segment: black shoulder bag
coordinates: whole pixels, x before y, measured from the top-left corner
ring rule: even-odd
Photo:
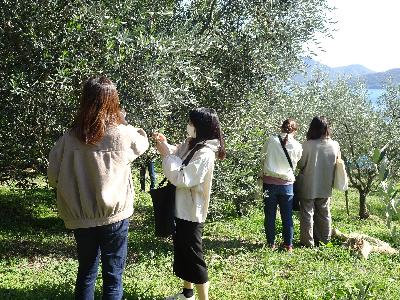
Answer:
[[[176,187],[165,178],[159,184],[158,188],[149,191],[153,204],[154,216],[155,232],[155,236],[160,237],[167,237],[173,234],[175,230],[175,195]],[[195,153],[197,151],[201,149],[205,145],[201,144],[197,144],[191,151],[182,163],[182,167],[187,165]],[[167,183],[164,187],[165,181]]]
[[[294,193],[293,197],[293,201],[292,210],[299,211],[300,209],[300,203],[298,195],[297,197],[297,192],[298,186],[297,188],[296,180],[293,185],[293,193]],[[291,169],[292,169],[294,174],[295,174],[295,170],[294,170],[292,162],[286,148],[280,135],[278,135],[279,140],[286,157]]]

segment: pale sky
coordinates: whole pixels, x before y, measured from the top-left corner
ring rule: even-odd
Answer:
[[[386,71],[393,68],[400,68],[400,0],[328,0],[329,5],[338,8],[332,12],[332,16],[338,23],[332,26],[337,28],[337,32],[332,32],[333,39],[325,38],[321,40],[321,46],[326,52],[318,52],[318,56],[313,58],[318,61],[331,67],[343,66],[353,64],[360,64],[374,71]]]

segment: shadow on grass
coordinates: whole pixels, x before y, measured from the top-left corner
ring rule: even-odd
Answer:
[[[129,249],[129,252],[133,253],[146,254],[152,253],[155,257],[167,255],[171,253],[173,248],[171,238],[158,238],[154,236],[154,231],[153,209],[151,206],[141,205],[136,207],[130,226],[130,233],[128,245]]]
[[[67,257],[75,257],[74,243],[65,228],[62,220],[55,216],[56,205],[54,195],[50,190],[43,188],[38,188],[27,192],[16,190],[8,190],[0,192],[0,258],[16,258],[25,257],[29,258],[37,256],[61,255]]]
[[[207,238],[203,238],[204,248],[208,250],[212,250],[218,254],[222,255],[230,251],[239,251],[250,252],[258,250],[264,247],[266,245],[261,241],[257,242],[253,242],[249,241],[236,239],[222,240],[216,240]]]
[[[54,193],[46,188],[38,188],[29,192],[22,192],[18,190],[0,190],[0,258],[19,258],[23,257],[29,258],[37,256],[59,256],[69,258],[76,258],[76,248],[74,239],[70,230],[65,229],[63,221],[56,214],[56,202]],[[128,256],[128,261],[135,262],[139,256],[151,255],[153,257],[171,255],[173,248],[171,239],[156,238],[154,235],[153,212],[152,206],[138,201],[135,205],[135,210],[129,231]],[[217,240],[205,238],[204,243],[206,248],[223,254],[226,250],[251,251],[261,248],[264,244],[235,239],[227,240]]]
[[[56,206],[54,195],[51,191],[43,188],[39,188],[29,192],[11,191],[0,194],[0,225],[3,230],[11,230],[15,231],[19,229],[46,232],[53,234],[65,233],[66,231],[62,220],[54,216],[49,216],[41,217],[41,209],[47,209],[47,215],[50,211],[55,214]]]
[[[30,300],[57,299],[63,300],[74,299],[74,295],[72,290],[70,286],[66,284],[62,285],[54,286],[45,285],[32,287],[31,289],[21,289],[11,288],[13,289],[0,288],[0,299],[20,300],[24,300],[28,299]]]
[[[5,300],[42,300],[46,299],[51,300],[55,299],[64,300],[74,299],[74,292],[70,285],[64,284],[65,285],[49,286],[43,286],[37,287],[30,289],[16,289],[14,288],[10,289],[0,288],[0,299]],[[134,300],[149,300],[164,299],[164,297],[160,295],[142,295],[135,292],[125,292],[123,298],[123,299]],[[97,291],[96,290],[94,299],[101,299],[101,292]]]
[[[3,190],[0,194],[0,258],[32,258],[38,256],[60,256],[68,258],[76,258],[76,248],[74,239],[71,230],[66,229],[62,220],[56,216],[56,202],[54,192],[45,188],[39,188],[28,192],[24,192],[17,190]],[[169,254],[172,250],[172,244],[171,240],[165,239],[159,239],[154,237],[153,215],[151,206],[141,205],[135,208],[135,212],[130,226],[129,235],[129,245],[128,260],[134,262],[139,254],[152,252],[154,256]]]
[[[20,239],[7,239],[0,242],[0,259],[30,258],[34,258],[38,256],[61,256],[65,258],[75,258],[76,254],[75,245],[62,241],[53,241],[45,242],[37,241],[24,237],[26,238]]]
[[[123,299],[134,300],[161,300],[165,299],[165,296],[150,294],[152,295],[145,295],[139,294],[135,292],[127,292],[129,293],[124,293],[124,295]]]

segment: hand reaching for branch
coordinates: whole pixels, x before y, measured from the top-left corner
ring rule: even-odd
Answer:
[[[167,142],[167,140],[164,134],[158,132],[154,132],[156,133],[153,133],[153,138],[154,138],[156,142]]]
[[[156,133],[153,134],[153,138],[155,139],[156,143],[156,147],[161,156],[163,157],[169,154],[170,154],[170,152],[169,145],[168,145],[166,137],[161,133],[156,132]]]

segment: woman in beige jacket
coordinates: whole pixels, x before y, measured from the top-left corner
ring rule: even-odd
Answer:
[[[75,289],[75,299],[93,299],[99,261],[100,257],[102,262],[103,292],[103,299],[122,299],[123,294],[122,279],[127,252],[128,218],[132,215],[134,194],[130,163],[140,155],[145,152],[148,147],[148,140],[144,131],[126,124],[121,112],[117,90],[112,82],[105,76],[89,78],[84,84],[82,93],[80,106],[73,126],[56,143],[49,155],[48,178],[50,186],[57,188],[57,203],[59,215],[64,221],[66,227],[73,230],[77,246],[77,253],[79,265]]]
[[[314,117],[309,127],[307,134],[307,140],[303,144],[303,153],[298,165],[300,172],[298,180],[300,203],[300,243],[310,247],[317,245],[321,242],[326,243],[330,240],[331,234],[331,224],[330,201],[332,190],[335,164],[340,152],[339,144],[330,137],[330,131],[327,119],[322,116],[320,117]]]

